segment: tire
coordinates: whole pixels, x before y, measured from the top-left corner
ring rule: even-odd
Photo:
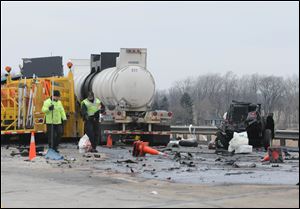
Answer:
[[[266,129],[264,132],[264,138],[263,136],[262,146],[266,149],[269,147],[272,139],[272,131],[270,129]]]
[[[179,143],[180,146],[191,147],[197,147],[198,146],[198,142],[195,140],[180,140]]]

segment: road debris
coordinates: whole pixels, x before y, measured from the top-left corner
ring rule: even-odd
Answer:
[[[237,172],[235,173],[228,173],[224,174],[227,176],[228,175],[237,175],[248,174],[252,174],[255,172]]]
[[[19,155],[21,153],[17,153],[13,150],[12,152],[11,150],[10,156],[14,157],[15,155]]]
[[[123,161],[118,160],[117,163],[138,163],[132,160],[128,159],[129,160],[121,160]]]
[[[88,154],[84,154],[83,157],[87,158],[91,158],[93,156],[91,154],[87,153]]]
[[[252,145],[249,150],[249,144],[248,146],[249,140],[247,134],[247,132],[242,132],[240,133],[234,132],[233,137],[230,141],[229,144],[228,151],[231,152],[235,151],[235,153],[251,153],[252,151]]]
[[[253,149],[253,147],[251,145],[240,145],[236,147],[234,153],[237,154],[242,154],[251,153]]]
[[[176,148],[174,147],[179,147],[179,141],[173,141],[175,140],[171,141],[170,141],[167,146],[167,147],[171,147]]]
[[[181,155],[180,152],[176,152],[174,156],[174,159],[181,159]]]
[[[256,164],[254,163],[240,163],[234,162],[232,165],[233,168],[255,168],[256,166]]]
[[[122,147],[126,149],[119,149],[117,146],[112,149],[107,149],[100,146],[97,148],[102,155],[98,158],[100,154],[89,153],[81,154],[76,149],[72,149],[74,145],[66,145],[61,151],[64,155],[64,160],[57,162],[50,160],[46,160],[42,157],[34,161],[34,166],[41,164],[49,165],[53,168],[64,169],[77,169],[83,167],[89,170],[96,169],[102,172],[113,173],[122,173],[131,175],[137,177],[143,177],[151,179],[156,179],[175,182],[221,183],[228,182],[243,183],[256,182],[267,183],[271,182],[276,184],[274,176],[279,175],[279,177],[283,175],[290,176],[287,181],[284,179],[280,182],[291,182],[293,178],[293,186],[300,180],[295,176],[299,171],[299,167],[297,159],[299,153],[292,153],[286,156],[296,159],[282,165],[273,165],[268,161],[258,165],[258,159],[265,154],[262,150],[256,150],[250,154],[232,155],[219,155],[214,152],[209,150],[207,145],[202,145],[203,149],[192,147],[166,148],[154,147],[157,150],[164,150],[171,157],[167,158],[163,157],[151,157],[133,158],[129,151],[133,149],[128,146]],[[16,159],[19,157],[11,157],[10,152],[13,155],[19,151],[15,148],[10,147],[6,152],[8,157]],[[97,163],[100,158],[104,162]],[[229,178],[224,179],[224,176],[232,176]],[[271,172],[273,168],[276,173]],[[1,150],[6,151],[5,147]],[[288,171],[288,175],[284,174]],[[44,159],[42,161],[37,160]],[[240,175],[243,177],[238,177]]]
[[[215,159],[216,163],[218,161],[222,161],[222,158],[218,157],[219,158]]]
[[[226,160],[225,163],[225,165],[234,165],[236,161],[234,160]]]
[[[64,157],[52,149],[48,149],[48,151],[45,157],[46,159],[55,160],[63,160],[64,158]]]
[[[101,158],[101,155],[99,154],[94,154],[94,157],[97,158]]]
[[[217,155],[228,156],[233,156],[234,154],[234,152],[229,152],[228,150],[222,149],[216,149],[215,152]]]

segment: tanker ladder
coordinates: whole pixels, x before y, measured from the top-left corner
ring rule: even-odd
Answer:
[[[36,93],[35,83],[36,81],[35,75],[33,73],[33,78],[31,86],[29,101],[28,106],[27,119],[26,124],[26,128],[31,128],[33,125],[33,116],[34,104],[33,99]]]
[[[18,121],[17,126],[19,130],[23,125],[21,122],[22,113],[22,109],[23,95],[25,83],[24,86],[20,81],[18,88],[18,119],[17,117]]]
[[[20,106],[20,128],[25,128],[25,122],[26,108],[26,104],[27,88],[26,78],[25,76],[23,88],[23,92]]]

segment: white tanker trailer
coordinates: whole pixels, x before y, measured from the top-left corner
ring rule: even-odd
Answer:
[[[108,135],[111,135],[114,141],[122,140],[129,141],[135,140],[137,135],[141,140],[148,141],[153,145],[164,145],[168,143],[170,139],[170,120],[173,114],[165,110],[151,110],[151,106],[155,92],[155,82],[153,77],[147,68],[146,60],[147,58],[147,50],[140,48],[121,48],[120,53],[108,52],[97,55],[93,54],[90,59],[74,59],[70,60],[73,65],[71,69],[74,75],[75,96],[79,103],[86,98],[88,91],[94,91],[95,97],[99,98],[105,107],[105,111],[101,115],[101,143],[105,143]]]

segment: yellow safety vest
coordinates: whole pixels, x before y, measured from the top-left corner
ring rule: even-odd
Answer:
[[[87,112],[88,116],[91,116],[95,114],[95,112],[97,112],[100,108],[101,101],[100,100],[96,98],[93,103],[91,102],[87,99],[83,100],[81,104],[81,105],[84,104],[85,104],[87,108]]]
[[[64,108],[61,102],[62,101],[52,101],[49,97],[46,101],[45,99],[42,109],[42,112],[44,112],[46,117],[46,124],[61,124],[62,122],[62,120],[67,120]],[[52,115],[52,111],[49,110],[49,108],[53,103],[54,107],[53,113]]]

